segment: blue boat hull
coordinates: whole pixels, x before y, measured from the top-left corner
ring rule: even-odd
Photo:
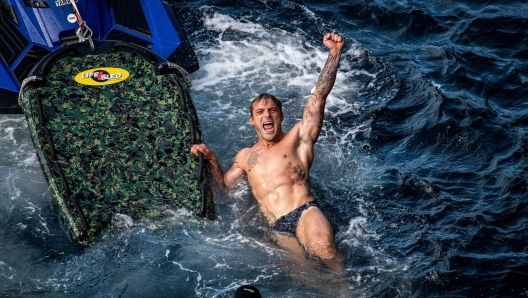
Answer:
[[[0,65],[0,114],[21,113],[17,98],[21,83],[34,66],[47,54],[70,44],[80,42],[74,32],[80,27],[69,0],[44,1],[40,0],[0,0]],[[77,0],[76,5],[83,20],[92,31],[92,40],[116,40],[130,42],[152,50],[168,60],[181,66],[189,72],[193,72],[199,68],[196,56],[170,5],[162,0]]]

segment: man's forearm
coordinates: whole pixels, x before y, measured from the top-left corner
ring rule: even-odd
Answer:
[[[321,100],[325,100],[329,94],[334,85],[336,78],[337,72],[339,65],[341,55],[341,51],[331,51],[328,57],[324,67],[320,75],[317,83],[315,92]]]
[[[218,187],[219,187],[223,190],[226,190],[226,185],[224,179],[224,174],[218,161],[219,160],[215,158],[210,160],[209,161],[213,179]]]
[[[211,173],[213,177],[213,181],[223,190],[227,187],[224,180],[224,174],[219,163],[217,158],[215,154],[209,147],[204,144],[196,144],[191,147],[191,152],[198,157],[200,153],[203,154],[204,159],[205,159],[209,162]]]
[[[309,123],[315,123],[320,128],[322,127],[324,112],[324,108],[327,97],[334,85],[339,64],[341,53],[340,51],[331,51],[320,75],[314,93],[309,97],[305,107],[303,118]]]

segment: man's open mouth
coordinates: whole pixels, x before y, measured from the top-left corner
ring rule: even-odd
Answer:
[[[269,122],[264,122],[263,127],[264,130],[267,131],[273,130],[274,126],[273,122],[271,122],[267,121]]]

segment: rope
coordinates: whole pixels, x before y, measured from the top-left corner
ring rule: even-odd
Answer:
[[[171,70],[177,70],[186,83],[188,87],[190,87],[192,82],[190,75],[184,68],[175,63],[169,62],[165,62],[167,63],[163,63],[163,67],[166,67]]]
[[[27,86],[28,85],[32,83],[39,82],[41,83],[45,81],[44,80],[42,77],[35,76],[31,76],[23,80],[18,97],[18,103],[21,108],[23,108],[23,94],[24,90]]]

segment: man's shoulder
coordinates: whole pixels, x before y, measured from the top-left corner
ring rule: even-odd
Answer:
[[[239,150],[238,154],[246,154],[251,151],[255,149],[253,148],[257,147],[255,146],[251,147],[247,147],[240,150]]]
[[[252,148],[249,147],[241,149],[236,155],[235,158],[239,159],[243,158],[249,154],[251,152]]]

